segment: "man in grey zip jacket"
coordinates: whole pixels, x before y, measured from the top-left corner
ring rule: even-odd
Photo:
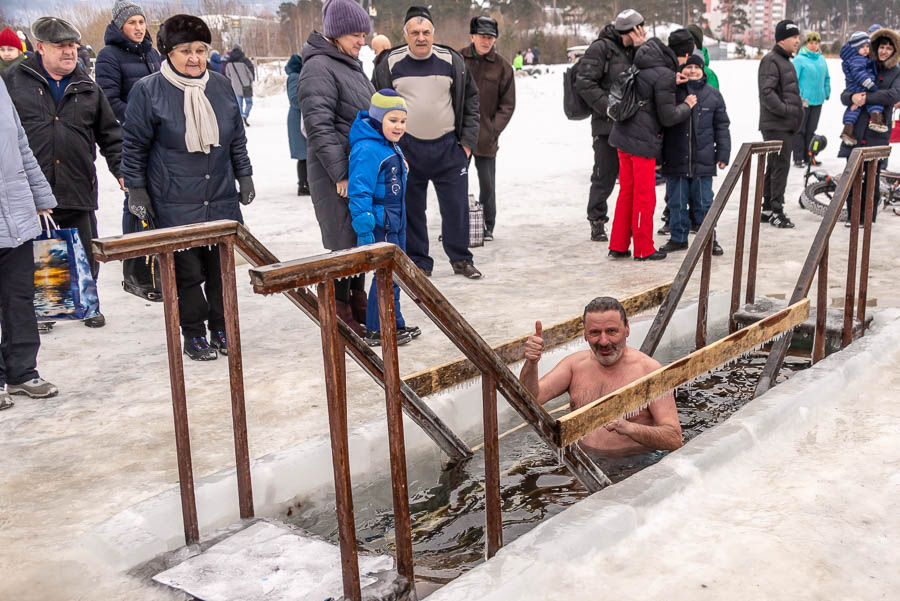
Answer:
[[[0,410],[12,407],[11,393],[39,396],[54,396],[57,392],[56,387],[40,378],[36,369],[40,341],[34,309],[34,277],[33,240],[40,232],[37,213],[50,211],[57,204],[52,191],[30,149],[26,135],[5,85],[0,78],[0,140],[17,140],[17,144],[0,144],[0,329],[3,333],[0,348]]]

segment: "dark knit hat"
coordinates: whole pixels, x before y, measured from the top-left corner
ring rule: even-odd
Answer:
[[[13,47],[20,51],[22,50],[21,42],[16,33],[10,28],[8,27],[0,31],[0,47],[6,46]]]
[[[112,10],[112,21],[115,26],[121,30],[127,20],[133,16],[138,15],[145,16],[144,10],[137,4],[129,0],[117,0]]]
[[[632,31],[635,27],[642,26],[644,22],[644,19],[640,13],[633,9],[629,8],[622,11],[615,17],[614,26],[617,32],[624,35]]]
[[[335,39],[347,34],[363,32],[367,34],[371,32],[371,23],[367,13],[355,0],[329,0],[322,8],[323,32],[326,38]]]
[[[487,35],[497,37],[499,33],[498,24],[496,20],[488,16],[478,16],[470,20],[470,34],[474,35],[476,34]]]
[[[31,26],[31,31],[33,36],[37,41],[53,43],[65,43],[69,42],[80,43],[81,39],[81,34],[73,25],[62,19],[54,17],[39,17]]]
[[[177,14],[167,19],[159,29],[157,37],[157,48],[164,56],[169,54],[177,45],[185,43],[202,42],[212,44],[212,34],[206,23],[198,17],[184,14]]]
[[[696,54],[692,54],[687,60],[679,69],[684,69],[685,66],[689,65],[693,65],[698,66],[702,71],[704,68],[704,59]]]
[[[775,39],[776,43],[792,37],[800,35],[800,31],[797,25],[791,19],[785,19],[776,24],[775,31]]]
[[[677,56],[682,57],[692,53],[695,46],[694,38],[690,31],[686,29],[679,29],[669,33],[668,46]]]
[[[862,31],[856,31],[849,37],[848,44],[853,48],[859,48],[864,45],[871,44],[871,41],[868,34]]]
[[[698,48],[702,48],[704,35],[702,29],[699,25],[693,24],[689,24],[686,28],[692,35],[694,39],[695,45]]]
[[[407,11],[404,22],[404,25],[414,18],[419,17],[425,18],[433,24],[434,21],[428,8],[423,6],[411,6]]]

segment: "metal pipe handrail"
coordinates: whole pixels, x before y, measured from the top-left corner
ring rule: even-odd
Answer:
[[[857,309],[857,318],[862,324],[863,334],[865,329],[865,302],[867,291],[869,256],[871,244],[871,228],[875,207],[876,161],[889,157],[891,150],[889,146],[852,149],[831,201],[819,227],[790,298],[789,304],[794,303],[808,295],[814,277],[818,274],[817,313],[813,352],[813,362],[825,357],[825,310],[827,306],[827,284],[830,237],[837,222],[844,204],[852,192],[854,200],[851,213],[847,277],[842,335],[842,347],[852,342],[854,300],[856,287],[856,265],[862,196],[863,168],[867,169],[867,186],[865,198],[865,212],[862,266],[859,282],[859,305]],[[792,338],[791,332],[773,345],[754,394],[758,397],[772,386],[782,365]]]

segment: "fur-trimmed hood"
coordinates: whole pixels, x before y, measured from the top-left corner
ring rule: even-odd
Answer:
[[[877,47],[877,40],[880,38],[888,38],[891,42],[895,49],[894,54],[884,62],[884,66],[886,69],[890,69],[900,64],[900,34],[891,29],[886,28],[882,28],[875,31],[870,34],[871,44],[873,48]]]

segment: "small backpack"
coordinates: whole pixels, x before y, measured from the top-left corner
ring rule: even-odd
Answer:
[[[632,65],[618,76],[611,87],[608,98],[607,116],[615,122],[622,122],[627,120],[637,113],[640,108],[645,105],[648,101],[639,99],[636,87],[636,78],[640,70],[636,66]]]
[[[592,111],[575,88],[575,83],[577,72],[578,64],[577,62],[567,69],[564,74],[563,95],[563,106],[566,117],[570,120],[582,120],[592,115]]]

